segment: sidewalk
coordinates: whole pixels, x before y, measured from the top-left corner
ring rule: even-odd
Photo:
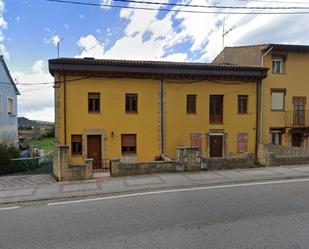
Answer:
[[[309,177],[309,165],[296,165],[294,166],[268,167],[266,168],[240,169],[215,171],[211,171],[180,173],[173,173],[133,176],[112,178],[99,178],[85,181],[63,182],[55,182],[51,175],[44,174],[38,175],[4,176],[0,177],[0,206],[4,204],[17,202],[58,199],[64,198],[112,194],[139,191],[144,191],[173,188],[179,188],[193,186],[210,185],[230,183],[256,181],[281,179],[303,177]]]

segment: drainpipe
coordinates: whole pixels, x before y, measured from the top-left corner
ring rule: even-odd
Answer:
[[[164,153],[164,78],[162,77],[160,81],[160,154],[163,155]]]
[[[258,146],[261,141],[261,131],[260,127],[261,113],[261,96],[262,80],[257,80],[256,83],[257,94],[256,99],[256,135],[255,152],[255,158],[257,158],[258,154]]]
[[[262,81],[261,80],[260,89],[260,97],[259,95],[260,100],[260,104],[259,109],[260,107],[259,114],[259,138],[257,142],[260,143],[262,143],[263,129],[263,105],[264,93]],[[268,54],[270,53],[273,48],[273,46],[271,46],[261,57],[261,67],[264,67],[264,57]]]
[[[66,76],[65,73],[63,77],[64,77],[63,85],[64,83],[64,143],[66,146],[67,142],[67,131],[66,127],[67,123],[66,112],[67,111],[66,108]]]

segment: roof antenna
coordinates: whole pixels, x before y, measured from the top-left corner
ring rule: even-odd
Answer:
[[[63,38],[60,38],[57,42],[57,58],[60,58],[60,44],[63,40]]]
[[[231,29],[225,30],[225,16],[223,19],[223,24],[222,29],[223,27],[222,34],[222,49],[224,49],[225,45],[225,36],[232,31],[235,27],[235,25],[230,28]]]

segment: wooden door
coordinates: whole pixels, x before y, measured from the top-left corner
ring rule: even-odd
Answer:
[[[223,139],[223,135],[210,135],[210,157],[222,157],[222,151]]]
[[[304,97],[293,97],[293,110],[294,108],[293,115],[293,124],[296,125],[301,126],[305,125],[305,110],[306,98]]]
[[[293,133],[292,136],[292,146],[297,147],[301,147],[301,142],[302,134],[300,133]]]
[[[101,135],[88,135],[87,138],[87,157],[93,159],[93,169],[97,169],[101,168],[101,161],[102,156],[101,151],[102,153]]]

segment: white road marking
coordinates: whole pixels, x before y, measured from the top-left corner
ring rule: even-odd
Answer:
[[[174,189],[162,190],[136,193],[111,196],[93,198],[76,200],[59,202],[53,202],[46,204],[49,206],[61,205],[79,203],[98,201],[116,199],[131,197],[142,196],[158,194],[170,193],[185,192],[191,191],[206,190],[222,189],[229,188],[241,187],[252,186],[271,185],[276,184],[291,183],[304,182],[308,182],[309,178],[303,178],[301,179],[282,180],[272,181],[255,182],[247,183],[228,184],[224,185],[206,186],[200,187],[184,188]]]
[[[0,206],[0,211],[8,210],[12,210],[20,208],[20,206],[13,206],[11,207],[5,207],[1,208]]]

